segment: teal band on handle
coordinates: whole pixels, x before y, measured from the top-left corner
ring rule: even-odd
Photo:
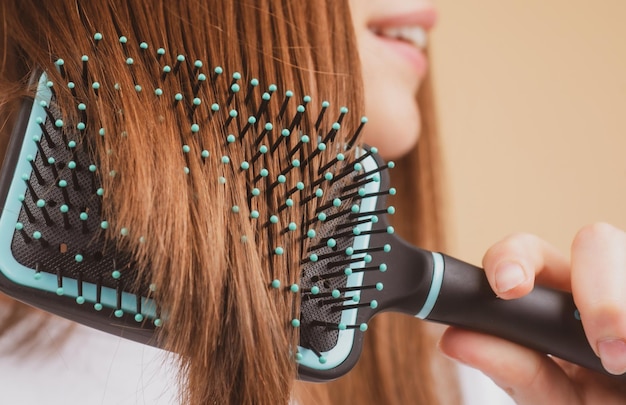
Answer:
[[[433,260],[433,272],[430,291],[422,308],[415,317],[422,319],[427,318],[436,304],[443,280],[445,268],[443,257],[440,253],[432,252]]]

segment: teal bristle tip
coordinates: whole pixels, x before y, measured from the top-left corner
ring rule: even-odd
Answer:
[[[142,322],[144,320],[144,316],[141,314],[136,314],[134,318],[136,322]]]
[[[84,304],[85,302],[85,298],[81,296],[78,296],[76,299],[76,303],[80,305]]]
[[[147,50],[149,47],[149,45],[145,42],[141,42],[140,44],[140,48],[143,50]]]
[[[376,282],[376,286],[375,286],[378,291],[382,291],[384,287],[383,283],[378,282],[377,284]]]
[[[297,293],[299,290],[300,289],[298,284],[292,284],[290,287],[290,291],[294,293]]]
[[[331,292],[331,296],[336,299],[340,297],[341,296],[341,292],[339,290],[335,289]]]
[[[119,39],[119,43],[124,44],[126,44],[128,41],[127,37],[123,36],[120,36]]]
[[[124,314],[123,310],[119,309],[115,311],[114,314],[117,318],[121,318]]]
[[[94,304],[94,309],[97,311],[101,311],[103,309],[103,305],[99,303],[95,303],[97,304]]]
[[[277,247],[274,252],[275,252],[276,255],[283,255],[284,253],[284,248],[281,247]]]
[[[383,263],[384,264],[379,265],[379,271],[382,272],[386,272],[387,270],[387,265]]]
[[[363,332],[367,331],[368,327],[369,326],[365,323],[363,323],[359,326],[359,330]]]
[[[300,327],[300,320],[298,319],[293,319],[291,322],[292,327],[296,328]]]
[[[280,280],[276,279],[274,279],[271,283],[271,287],[276,289],[280,288],[281,284]]]

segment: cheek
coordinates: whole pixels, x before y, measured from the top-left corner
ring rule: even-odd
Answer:
[[[371,95],[366,84],[366,114],[368,118],[368,122],[365,128],[362,139],[368,145],[377,147],[382,157],[387,160],[396,159],[409,152],[415,145],[418,140],[421,127],[421,121],[416,99],[411,92],[404,89],[404,93],[388,87],[383,87]]]
[[[409,152],[415,145],[419,136],[421,125],[419,110],[415,96],[419,87],[419,79],[414,76],[408,77],[398,74],[394,74],[387,61],[381,59],[376,52],[372,52],[372,48],[361,49],[362,69],[365,93],[365,113],[368,118],[362,140],[369,145],[377,147],[382,157],[386,159],[396,159]]]

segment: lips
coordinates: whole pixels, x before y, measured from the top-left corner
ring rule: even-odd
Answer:
[[[385,50],[392,52],[401,57],[412,65],[419,75],[424,74],[427,68],[427,62],[424,53],[427,43],[427,32],[434,26],[437,17],[434,8],[429,7],[413,11],[399,12],[390,15],[379,17],[371,21],[368,25],[369,30],[375,35],[380,44],[384,46]]]

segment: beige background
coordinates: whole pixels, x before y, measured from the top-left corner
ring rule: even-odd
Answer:
[[[449,253],[478,264],[486,248],[507,234],[518,231],[532,232],[545,238],[564,251],[568,251],[572,237],[581,226],[596,221],[607,221],[626,229],[626,22],[626,0],[436,0],[440,15],[439,25],[431,36],[432,58],[437,94],[447,180],[450,247]]]

